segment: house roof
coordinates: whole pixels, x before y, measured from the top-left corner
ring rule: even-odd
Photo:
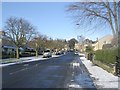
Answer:
[[[103,37],[98,40],[100,41],[108,39],[112,39],[114,37],[111,35],[107,35]]]

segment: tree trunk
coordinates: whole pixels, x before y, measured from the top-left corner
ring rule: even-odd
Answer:
[[[38,57],[38,50],[36,50],[36,57]]]
[[[16,47],[16,58],[19,59],[19,47]]]

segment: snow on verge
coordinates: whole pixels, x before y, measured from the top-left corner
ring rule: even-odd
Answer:
[[[4,67],[5,66],[17,64],[27,62],[33,62],[34,61],[45,60],[49,58],[42,58],[42,56],[38,56],[40,57],[29,57],[21,58],[18,60],[15,61],[17,62],[8,63],[4,64],[0,64],[0,67]],[[52,55],[52,57],[50,58],[59,57],[63,55]]]
[[[92,62],[88,60],[82,60],[82,62],[86,67],[91,75],[92,78],[94,78],[94,84],[95,84],[97,88],[118,88],[118,77],[113,75],[114,74],[109,73],[101,68],[92,64]]]

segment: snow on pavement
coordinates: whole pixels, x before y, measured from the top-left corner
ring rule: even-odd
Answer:
[[[105,88],[118,88],[118,85],[120,82],[118,84],[118,77],[113,75],[114,74],[109,73],[103,69],[97,66],[93,65],[93,63],[89,60],[83,59],[85,60],[82,60],[83,63],[86,67],[91,75],[90,75],[93,79],[94,77],[94,83],[98,89]]]

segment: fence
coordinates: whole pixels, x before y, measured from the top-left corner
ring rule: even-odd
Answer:
[[[116,60],[115,67],[115,71],[116,75],[120,76],[120,57],[116,56]]]

